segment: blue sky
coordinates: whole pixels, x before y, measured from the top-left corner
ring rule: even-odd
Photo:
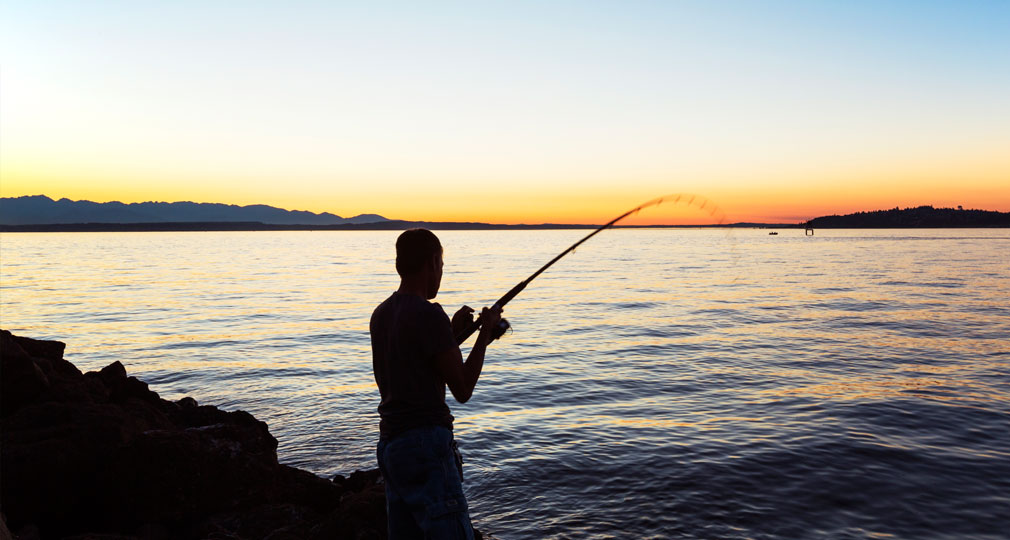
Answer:
[[[1,188],[6,196],[33,193],[108,200],[188,199],[276,205],[342,213],[376,212],[414,217],[460,217],[451,210],[508,185],[510,194],[496,201],[547,217],[573,189],[585,194],[586,216],[615,200],[634,202],[671,191],[699,191],[730,206],[746,201],[794,198],[795,210],[779,209],[781,215],[843,199],[851,206],[954,202],[1010,204],[1010,194],[999,198],[1010,169],[1010,100],[1010,2],[521,2],[483,3],[48,2],[6,2],[0,9],[0,102]],[[897,195],[927,190],[927,201]],[[519,220],[518,209],[501,220]],[[855,190],[878,196],[854,198]]]

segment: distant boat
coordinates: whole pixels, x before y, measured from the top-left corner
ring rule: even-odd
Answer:
[[[780,233],[776,232],[770,232],[767,234],[772,235],[777,235]]]

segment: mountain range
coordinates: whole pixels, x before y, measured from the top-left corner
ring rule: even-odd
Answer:
[[[328,225],[373,223],[389,221],[384,217],[374,214],[363,214],[348,218],[332,214],[283,209],[265,205],[253,205],[243,206],[213,203],[175,202],[160,202],[124,203],[116,201],[101,203],[84,200],[72,200],[64,198],[54,200],[44,195],[0,198],[0,225],[75,224],[90,223],[126,223],[253,222],[274,225]]]
[[[546,223],[535,225],[507,225],[472,222],[434,222],[391,220],[377,214],[363,214],[347,218],[328,213],[287,210],[265,205],[238,206],[225,204],[184,202],[100,203],[85,200],[53,199],[43,195],[0,198],[0,232],[25,231],[230,230],[288,230],[319,229],[342,230],[401,230],[413,227],[447,230],[594,228],[598,225],[581,225]],[[882,210],[819,217],[800,224],[740,223],[702,225],[684,225],[689,227],[708,226],[775,228],[929,228],[1010,227],[1010,212],[921,206],[913,208]]]

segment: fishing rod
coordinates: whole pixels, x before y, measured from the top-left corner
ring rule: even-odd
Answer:
[[[637,213],[643,209],[666,202],[676,203],[683,200],[688,205],[694,205],[696,200],[701,202],[699,209],[709,208],[709,214],[714,215],[719,209],[706,198],[697,195],[683,194],[673,194],[656,198],[646,202],[622,214],[596,229],[569,247],[544,265],[527,278],[513,287],[494,304],[492,308],[502,308],[517,295],[526,288],[528,284],[559,260],[595,235],[629,216]],[[473,321],[456,336],[457,344],[462,344],[481,327],[481,318],[479,316]],[[500,338],[511,326],[506,319],[502,318],[492,333],[492,340]]]

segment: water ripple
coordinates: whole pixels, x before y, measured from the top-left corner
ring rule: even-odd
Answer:
[[[783,538],[1005,538],[1010,515],[1010,326],[1010,273],[1006,272],[1007,231],[829,231],[810,237],[710,230],[615,230],[599,236],[537,280],[505,309],[515,331],[491,346],[478,389],[466,406],[451,403],[467,470],[466,490],[477,526],[501,538]],[[248,410],[271,426],[282,461],[326,475],[374,466],[378,398],[371,372],[368,320],[372,307],[397,287],[390,251],[396,232],[3,234],[3,326],[23,335],[68,341],[67,357],[88,371],[118,359],[169,400],[190,395],[205,403]],[[439,232],[446,249],[446,273],[438,300],[447,308],[485,305],[583,234],[579,231]]]

